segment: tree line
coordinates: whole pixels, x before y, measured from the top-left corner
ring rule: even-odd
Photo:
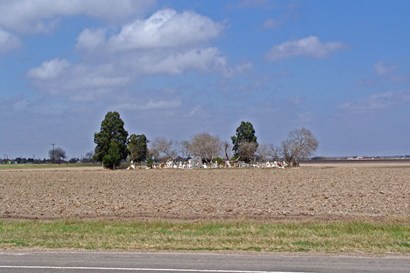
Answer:
[[[151,143],[144,134],[128,134],[124,127],[124,123],[119,113],[115,112],[108,112],[101,124],[100,131],[94,134],[94,142],[96,145],[94,152],[93,159],[102,163],[104,167],[114,169],[120,165],[122,161],[145,162],[150,166],[154,161],[179,160],[186,160],[195,156],[200,158],[204,163],[231,161],[243,161],[247,163],[257,161],[284,160],[289,166],[293,167],[298,166],[301,159],[309,158],[318,148],[319,142],[310,130],[304,128],[291,131],[286,139],[285,139],[278,148],[272,145],[258,143],[256,133],[251,122],[247,121],[242,121],[231,138],[231,143],[220,140],[218,136],[214,136],[208,133],[202,133],[195,135],[189,140],[178,142],[162,137],[157,137]]]

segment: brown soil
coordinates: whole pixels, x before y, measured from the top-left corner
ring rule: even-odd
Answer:
[[[0,218],[52,219],[57,218],[121,218],[212,219],[277,219],[290,218],[317,219],[398,218],[410,219],[410,164],[391,163],[393,164],[369,164],[305,165],[300,168],[288,169],[227,169],[205,170],[122,170],[112,171],[95,168],[6,170],[0,170]]]

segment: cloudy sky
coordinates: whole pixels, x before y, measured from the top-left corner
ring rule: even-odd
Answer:
[[[178,140],[188,139],[197,133],[208,132],[228,141],[242,120],[253,122],[259,143],[279,144],[291,130],[303,127],[310,129],[321,143],[316,155],[334,156],[345,155],[385,155],[410,154],[410,25],[408,17],[410,0],[281,1],[259,0],[222,1],[218,0],[137,0],[0,0],[0,156],[45,158],[53,143],[66,150],[68,157],[79,157],[94,149],[93,137],[108,111],[119,111],[129,133],[146,134],[150,140],[160,136]]]

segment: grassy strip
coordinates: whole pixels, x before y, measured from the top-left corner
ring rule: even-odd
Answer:
[[[165,250],[194,251],[198,250],[209,251],[246,251],[287,252],[325,252],[329,253],[356,252],[373,254],[394,253],[410,253],[410,225],[405,223],[340,222],[326,223],[264,223],[242,222],[201,222],[197,223],[189,222],[143,221],[103,221],[59,220],[55,221],[21,220],[0,220],[0,248],[59,248],[105,250]]]

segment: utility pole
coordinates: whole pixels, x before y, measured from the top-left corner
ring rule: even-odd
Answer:
[[[54,148],[55,144],[53,143],[51,144],[53,148],[52,149],[52,163],[56,162],[55,161]]]

